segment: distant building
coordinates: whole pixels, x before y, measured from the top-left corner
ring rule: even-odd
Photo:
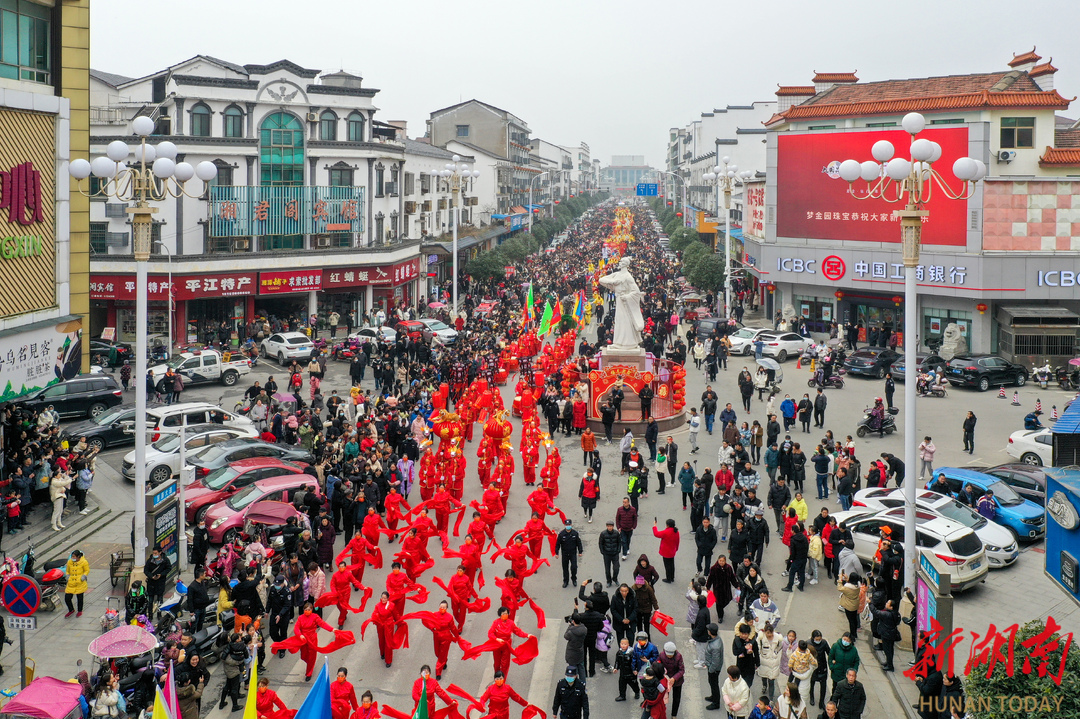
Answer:
[[[600,170],[599,186],[601,190],[612,194],[625,196],[635,194],[637,184],[643,181],[646,176],[654,172],[653,168],[645,164],[645,159],[643,155],[614,155],[610,165]]]

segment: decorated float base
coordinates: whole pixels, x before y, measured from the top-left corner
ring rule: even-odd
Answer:
[[[600,367],[589,372],[590,393],[588,425],[598,436],[605,436],[599,409],[602,403],[610,394],[610,390],[619,382],[623,383],[622,421],[615,420],[612,439],[619,439],[629,428],[638,439],[642,438],[648,422],[642,415],[638,394],[646,384],[652,387],[654,394],[650,413],[661,433],[674,431],[685,428],[688,416],[685,406],[685,369],[680,365],[664,359],[655,359],[645,353],[643,349],[624,351],[613,350],[609,347],[603,351]]]

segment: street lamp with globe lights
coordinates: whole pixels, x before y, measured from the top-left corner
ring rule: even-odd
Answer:
[[[186,162],[176,162],[178,148],[172,142],[162,141],[155,146],[146,142],[155,129],[155,122],[147,116],[138,116],[132,122],[132,133],[141,139],[133,148],[119,139],[108,144],[105,154],[90,161],[80,158],[70,162],[68,170],[70,176],[80,182],[92,176],[103,182],[94,194],[79,189],[85,196],[97,196],[135,203],[126,210],[132,216],[134,257],[136,269],[136,336],[135,359],[136,428],[135,433],[135,522],[134,531],[136,560],[140,567],[144,560],[148,543],[146,539],[146,430],[139,426],[146,414],[147,395],[148,323],[147,267],[152,247],[152,217],[159,209],[150,203],[183,196],[195,198],[200,196],[187,191],[185,184],[195,176],[206,185],[216,177],[217,169],[213,162],[205,161],[193,166]],[[180,564],[186,564],[186,532],[178,531]],[[184,511],[182,489],[179,510]],[[129,166],[128,161],[133,154],[135,159]]]
[[[461,156],[454,154],[450,163],[445,163],[443,170],[437,170],[430,172],[433,177],[449,181],[452,195],[451,217],[453,244],[452,255],[452,295],[453,315],[457,317],[458,307],[458,226],[460,218],[460,209],[459,194],[462,189],[462,182],[471,179],[480,177],[481,173],[475,170],[471,170],[469,164],[460,162]]]
[[[731,270],[730,253],[731,249],[730,234],[730,212],[731,194],[735,187],[743,184],[755,174],[752,170],[739,171],[738,166],[730,162],[730,158],[726,156],[721,159],[722,165],[714,166],[713,171],[703,174],[703,179],[708,182],[716,182],[718,212],[720,205],[720,193],[723,192],[724,198],[723,208],[725,223],[724,264],[724,292],[725,312],[721,315],[728,318],[732,312],[730,274]]]
[[[903,262],[905,269],[905,310],[904,333],[905,371],[905,465],[913,472],[916,459],[916,393],[917,365],[916,354],[918,333],[916,271],[919,260],[922,224],[930,213],[925,207],[936,189],[950,199],[966,201],[974,195],[976,184],[986,176],[987,168],[984,162],[968,157],[961,157],[952,163],[952,173],[963,185],[953,188],[933,165],[941,159],[943,149],[937,142],[916,136],[925,128],[925,118],[919,113],[912,112],[904,116],[900,126],[911,136],[910,159],[894,156],[896,150],[891,142],[879,139],[871,148],[872,160],[861,162],[850,158],[839,164],[839,177],[849,183],[848,193],[860,200],[882,200],[895,204],[904,203],[904,209],[894,212],[900,218]],[[915,592],[915,568],[918,564],[916,537],[916,482],[908,480],[905,485],[905,542],[906,586]],[[861,181],[866,185],[857,189],[854,183]]]

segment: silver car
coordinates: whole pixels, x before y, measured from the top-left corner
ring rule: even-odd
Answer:
[[[458,337],[458,332],[454,329],[439,320],[431,318],[422,318],[418,320],[427,328],[423,333],[425,339],[447,345],[455,343]]]
[[[311,358],[314,349],[314,345],[309,337],[304,332],[279,332],[273,334],[262,342],[261,349],[262,358],[275,358],[279,364],[284,366],[294,359],[306,360]]]

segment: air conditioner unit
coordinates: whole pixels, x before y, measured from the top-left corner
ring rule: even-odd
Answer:
[[[232,240],[232,251],[246,251],[250,249],[250,238],[236,238]]]
[[[308,112],[306,116],[307,121],[313,123],[318,121],[318,115],[312,112]]]
[[[320,236],[315,238],[316,239],[315,246],[322,248],[331,247],[331,238],[327,236]]]
[[[405,215],[410,215],[415,214],[416,210],[416,201],[406,201],[404,204]]]
[[[1003,150],[998,152],[997,159],[999,163],[1010,163],[1016,156],[1016,152],[1009,150]]]

